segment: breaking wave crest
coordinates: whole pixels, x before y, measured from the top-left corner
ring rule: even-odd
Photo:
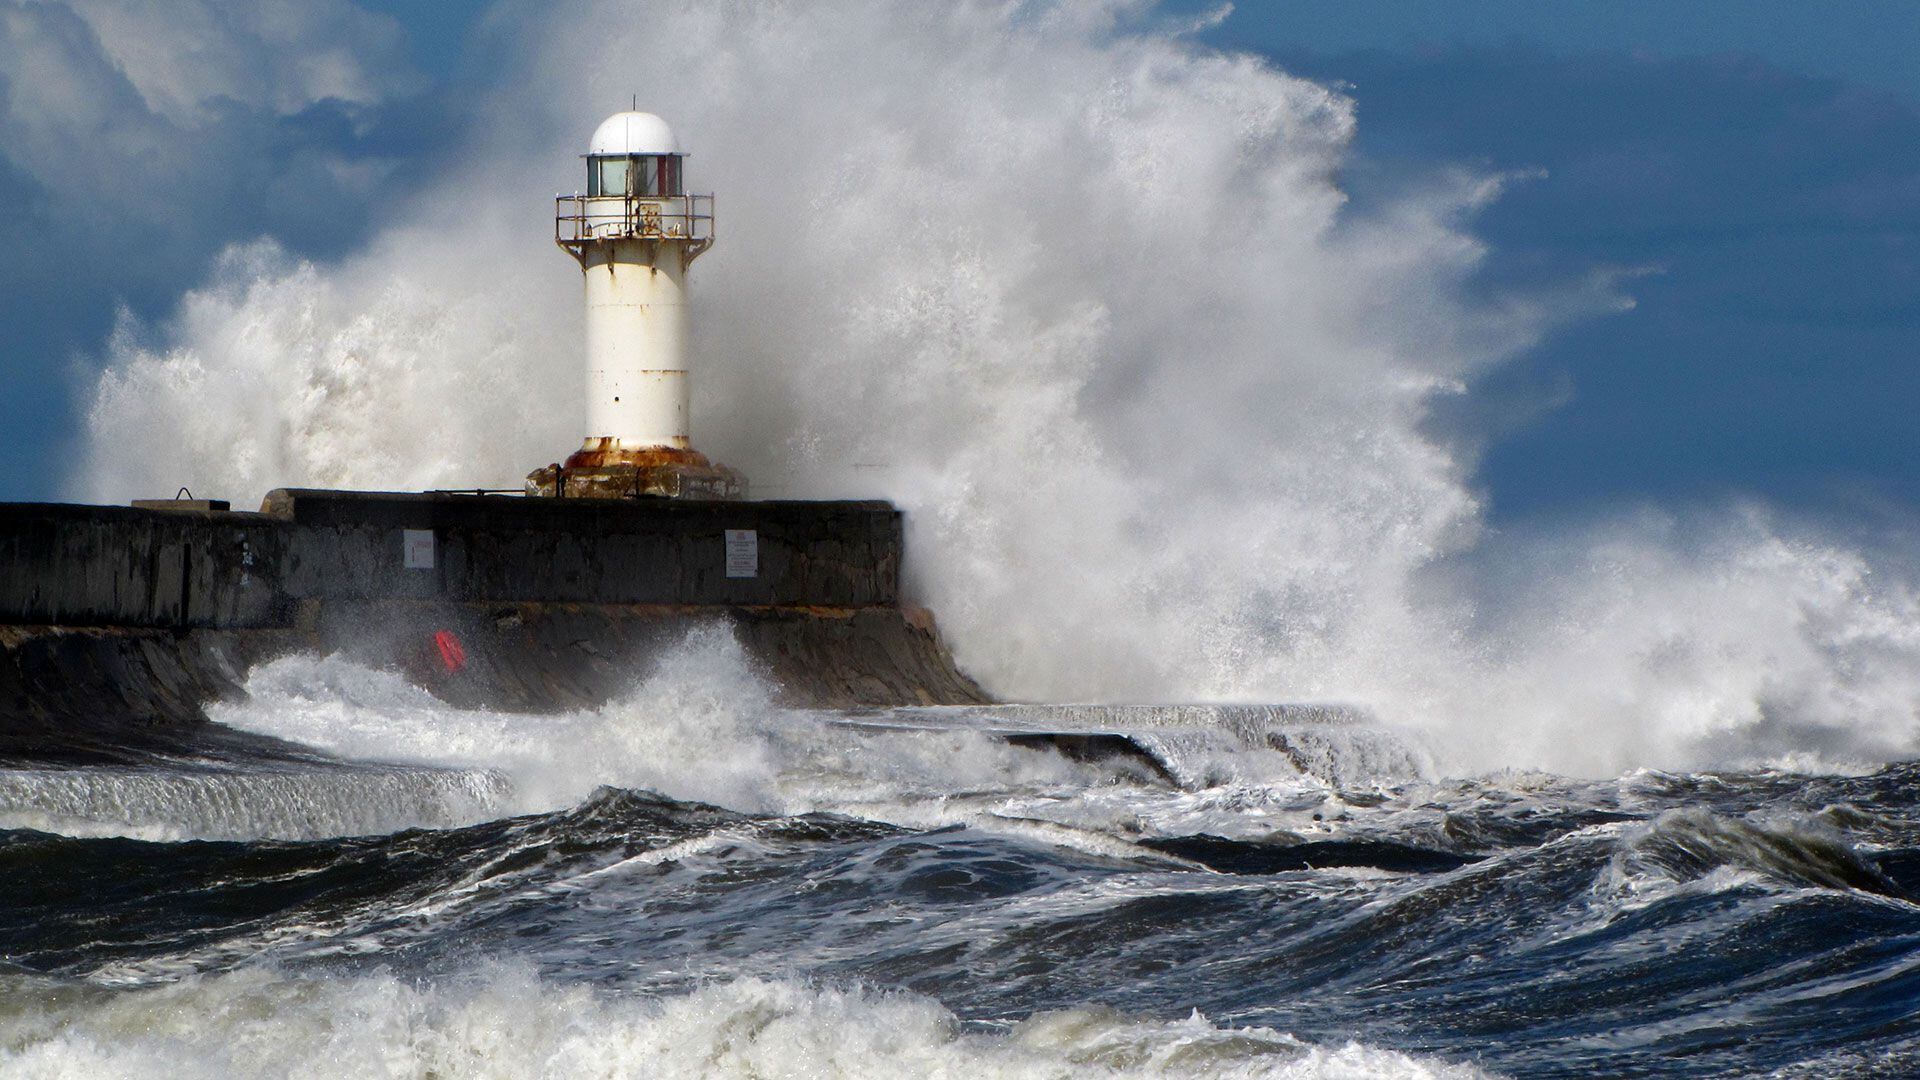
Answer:
[[[1031,706],[833,711],[783,708],[728,628],[716,624],[695,631],[665,654],[652,674],[603,707],[555,714],[521,714],[458,708],[440,702],[394,673],[364,667],[339,657],[292,656],[263,665],[248,678],[248,700],[213,707],[211,715],[224,724],[350,759],[405,763],[455,776],[498,776],[504,790],[489,805],[495,813],[537,813],[572,805],[600,786],[650,790],[748,812],[790,814],[831,811],[926,827],[959,822],[1005,829],[1009,820],[1048,817],[1054,827],[1113,829],[1108,812],[1134,822],[1139,812],[1126,798],[1103,810],[1096,796],[1116,786],[1173,808],[1233,797],[1315,806],[1338,790],[1375,790],[1426,776],[1425,755],[1357,713],[1329,708]],[[1056,750],[1100,743],[1083,761]]]
[[[797,814],[828,811],[923,827],[966,824],[999,830],[1030,827],[1067,844],[1106,843],[1074,833],[1144,829],[1141,805],[1158,806],[1182,821],[1222,804],[1314,807],[1345,792],[1357,798],[1430,776],[1425,753],[1356,711],[1328,707],[1008,706],[841,711],[786,708],[725,624],[697,628],[661,654],[652,671],[603,707],[544,714],[457,707],[436,698],[395,671],[370,668],[337,655],[294,654],[261,665],[248,674],[245,697],[208,706],[213,721],[264,743],[203,758],[183,751],[128,767],[0,769],[0,828],[152,839],[303,839],[461,826],[510,815],[543,813],[578,804],[602,787],[647,790],[751,813]],[[1216,824],[1231,832],[1237,813]]]
[[[1697,808],[1667,812],[1635,835],[1618,858],[1624,878],[1687,883],[1718,874],[1741,875],[1788,887],[1854,890],[1906,899],[1906,892],[1860,854],[1850,839],[1836,829],[1810,820],[1769,823],[1730,817]]]
[[[1090,770],[1058,756],[1020,749],[990,736],[966,731],[876,739],[832,724],[836,714],[783,708],[728,628],[719,624],[695,631],[665,654],[654,673],[600,708],[553,714],[520,714],[447,706],[393,673],[366,668],[338,657],[293,656],[263,666],[248,679],[249,700],[210,711],[217,721],[349,758],[406,762],[443,768],[493,770],[510,778],[514,792],[505,808],[514,812],[541,812],[577,803],[599,786],[650,790],[752,812],[802,813],[817,809],[902,807],[975,788],[1001,790],[1089,783]]]
[[[641,1000],[547,984],[517,970],[486,973],[424,989],[388,975],[312,981],[256,970],[114,995],[51,990],[13,997],[0,1017],[0,1063],[12,1074],[48,1078],[302,1076],[320,1078],[384,1075],[486,1077],[840,1077],[959,1076],[1026,1078],[1174,1076],[1240,1078],[1395,1077],[1467,1080],[1485,1073],[1356,1044],[1320,1048],[1267,1028],[1220,1028],[1198,1014],[1179,1021],[1151,1020],[1097,1008],[1044,1013],[993,1032],[964,1026],[940,1004],[924,997],[753,980],[710,986],[681,997]]]

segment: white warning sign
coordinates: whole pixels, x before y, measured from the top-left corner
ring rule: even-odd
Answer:
[[[430,530],[410,530],[403,530],[403,566],[408,569],[432,570],[436,565],[436,556],[435,533]]]
[[[755,530],[730,530],[725,530],[726,578],[755,578],[758,574],[758,557],[757,534]]]

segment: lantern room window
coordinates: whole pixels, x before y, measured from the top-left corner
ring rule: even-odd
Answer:
[[[630,159],[625,157],[591,157],[589,161],[589,187],[588,192],[590,196],[623,196],[627,194]]]
[[[595,197],[656,197],[683,195],[679,155],[636,155],[632,156],[589,156],[588,195]]]

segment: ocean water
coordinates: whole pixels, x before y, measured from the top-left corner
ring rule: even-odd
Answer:
[[[1414,737],[1351,710],[1022,708],[1020,723],[1132,725],[1140,753],[1083,761],[969,731],[967,710],[816,711],[781,708],[723,629],[696,633],[630,694],[597,710],[546,717],[454,709],[384,672],[325,657],[289,656],[254,672],[247,701],[215,707],[218,724],[262,738],[262,755],[181,756],[93,769],[0,770],[0,858],[10,899],[0,912],[0,1074],[37,1077],[170,1076],[1198,1076],[1275,1077],[1902,1076],[1920,1065],[1920,774],[1911,763],[1846,773],[1634,771],[1598,780],[1519,771],[1446,776]]]

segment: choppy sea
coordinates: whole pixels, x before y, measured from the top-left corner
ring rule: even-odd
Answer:
[[[319,656],[282,659],[253,673],[246,701],[216,707],[205,747],[80,766],[12,761],[0,775],[0,1075],[44,1077],[1210,1076],[1273,1077],[1906,1076],[1920,1074],[1920,765],[1899,762],[1850,774],[1638,771],[1597,780],[1528,772],[1439,776],[1418,737],[1348,714],[1300,719],[1224,707],[1116,710],[1106,722],[1137,727],[1139,752],[1084,760],[968,730],[969,716],[911,710],[856,715],[782,708],[720,633],[690,643],[633,693],[598,710],[539,717],[450,708],[390,674]],[[1062,726],[1101,715],[1060,708]]]

